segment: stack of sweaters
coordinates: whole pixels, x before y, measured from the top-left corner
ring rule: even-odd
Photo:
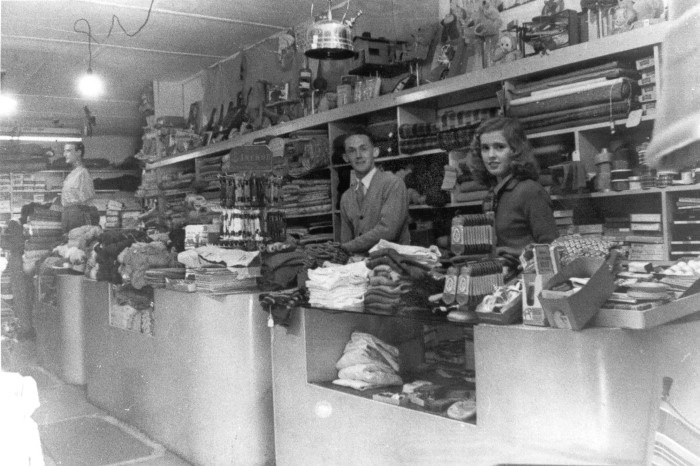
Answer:
[[[365,295],[364,308],[366,312],[390,315],[405,314],[417,312],[430,308],[429,297],[442,289],[440,281],[432,277],[431,270],[439,266],[439,260],[440,254],[436,247],[426,248],[401,245],[382,240],[371,249],[367,261],[367,267],[372,270],[369,275],[369,286]]]
[[[367,289],[369,270],[364,262],[356,262],[344,265],[333,264],[326,262],[323,267],[308,270],[308,280],[306,286],[309,292],[309,305],[318,306],[323,308],[362,311],[363,298]]]
[[[631,110],[640,107],[635,97],[639,92],[637,84],[639,74],[632,65],[618,61],[613,61],[604,64],[536,81],[517,84],[510,90],[511,96],[508,113],[511,117],[517,117],[527,131],[546,131],[626,118]]]

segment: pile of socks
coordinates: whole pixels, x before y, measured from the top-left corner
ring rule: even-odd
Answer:
[[[367,289],[369,270],[363,261],[342,265],[325,263],[323,267],[308,270],[308,279],[305,283],[309,293],[309,304],[323,308],[362,311],[362,306],[364,295]]]
[[[402,385],[403,381],[399,374],[399,350],[395,347],[370,334],[361,332],[355,331],[346,345],[343,354],[336,364],[338,371],[338,379],[334,380],[333,384],[350,387],[360,390],[395,385]]]

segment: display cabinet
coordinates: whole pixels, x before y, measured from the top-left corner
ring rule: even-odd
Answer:
[[[250,144],[264,137],[287,137],[298,131],[312,129],[327,131],[331,148],[336,139],[354,125],[371,125],[378,122],[395,121],[397,126],[419,124],[439,124],[449,112],[476,112],[508,107],[508,88],[515,84],[559,75],[613,61],[623,61],[634,64],[637,60],[648,60],[646,72],[656,84],[656,98],[661,99],[660,55],[663,38],[669,28],[669,23],[665,22],[555,50],[548,53],[490,67],[404,91],[383,95],[371,100],[354,103],[246,134],[232,139],[161,159],[146,166],[152,170],[174,165],[181,166],[189,160],[219,157],[237,146]],[[651,139],[654,120],[653,109],[646,106],[637,122],[630,118],[608,120],[589,124],[573,124],[546,131],[529,131],[528,136],[535,148],[555,144],[565,147],[565,156],[561,160],[541,159],[540,163],[545,170],[560,162],[578,162],[588,177],[595,173],[595,155],[610,145],[612,138],[621,138],[635,147]],[[697,189],[695,184],[668,189],[658,188],[572,194],[553,194],[552,198],[560,209],[572,208],[598,221],[604,221],[605,216],[618,216],[631,213],[657,213],[661,215],[661,230],[663,259],[671,259],[672,244],[674,232],[682,230],[674,217],[673,199],[681,192]],[[382,157],[376,161],[386,169],[395,170],[426,160],[453,165],[445,150],[407,150],[407,139],[399,135],[397,155]],[[339,198],[349,184],[350,167],[330,151],[329,175],[331,180],[333,208],[330,212],[310,215],[308,221],[332,217],[337,238],[339,234]],[[414,223],[428,222],[437,217],[451,218],[457,211],[480,211],[481,199],[459,202],[453,195],[445,204],[411,204],[410,213]],[[303,223],[308,220],[304,216],[294,220]]]

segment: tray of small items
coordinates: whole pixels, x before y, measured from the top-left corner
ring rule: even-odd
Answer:
[[[635,272],[622,272],[617,275],[622,291],[614,293],[593,318],[590,326],[636,329],[647,329],[664,324],[700,311],[697,294],[700,290],[700,274],[693,268],[687,268],[687,264],[676,264],[668,268]]]

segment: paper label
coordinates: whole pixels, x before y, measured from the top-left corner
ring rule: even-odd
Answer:
[[[641,121],[643,113],[643,109],[638,109],[630,112],[626,122],[626,127],[630,128],[635,127],[639,125]]]

